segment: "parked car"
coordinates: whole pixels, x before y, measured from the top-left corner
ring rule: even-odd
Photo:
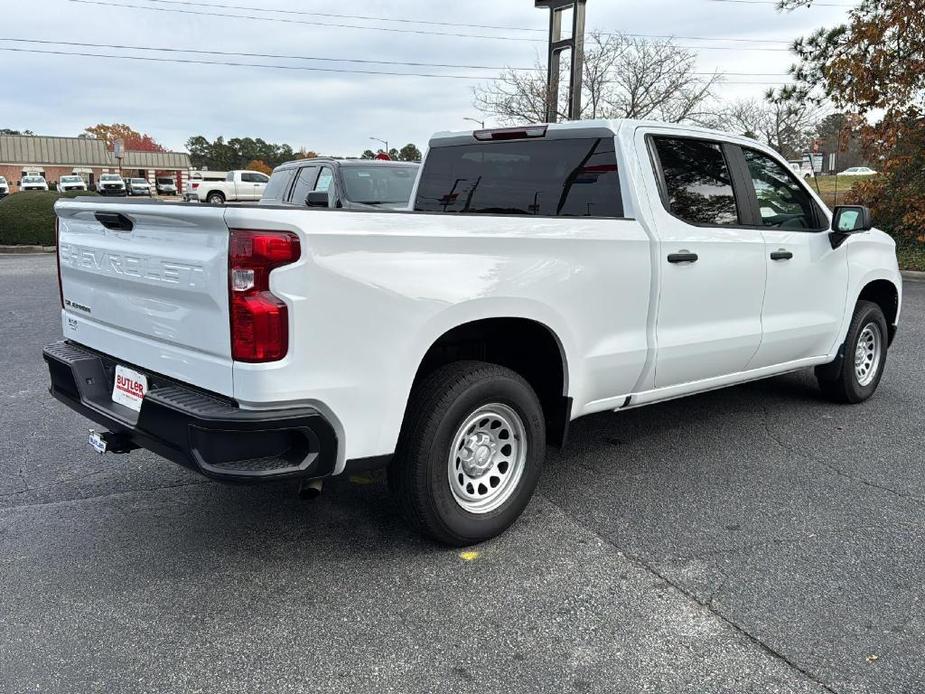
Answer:
[[[809,178],[813,177],[813,171],[809,163],[797,161],[791,161],[789,164],[790,168],[797,174],[805,178]]]
[[[124,453],[141,446],[212,478],[229,481],[299,479],[310,485],[325,477],[385,466],[398,503],[413,525],[439,541],[460,546],[502,533],[524,510],[539,480],[547,443],[564,446],[570,421],[595,412],[616,412],[814,366],[821,393],[837,402],[862,403],[876,392],[899,321],[902,285],[893,239],[873,227],[866,207],[840,206],[832,213],[776,152],[747,138],[692,127],[631,121],[585,121],[436,135],[416,183],[413,211],[330,211],[254,205],[191,210],[183,205],[138,209],[135,202],[58,200],[60,280],[65,341],[45,346],[53,395],[97,423],[88,440],[96,450]]]
[[[132,178],[128,180],[127,189],[128,195],[135,196],[141,196],[152,197],[152,192],[149,182],[143,178]]]
[[[175,179],[168,177],[158,177],[156,180],[156,191],[157,195],[175,196],[178,192]]]
[[[412,191],[420,165],[416,163],[388,161],[318,159],[297,160],[283,164],[275,169],[260,201],[261,205],[286,205],[348,209],[395,209],[408,208]]]
[[[109,196],[119,196],[123,197],[127,195],[126,185],[121,175],[117,174],[108,173],[101,175],[97,187],[97,191],[100,195]]]
[[[226,202],[238,201],[255,202],[260,200],[269,180],[269,176],[260,172],[245,170],[228,171],[224,181],[212,181],[204,180],[196,185],[191,185],[191,189],[189,199],[216,205],[222,205]]]
[[[9,195],[9,185],[4,177],[0,175],[0,199]]]
[[[87,191],[87,187],[82,177],[78,175],[66,175],[59,178],[57,187],[59,192],[80,191]]]
[[[21,179],[20,186],[20,191],[48,191],[49,189],[46,179],[40,175],[26,175]]]
[[[874,175],[878,172],[870,168],[861,166],[862,167],[851,167],[839,173],[838,176],[867,176]]]

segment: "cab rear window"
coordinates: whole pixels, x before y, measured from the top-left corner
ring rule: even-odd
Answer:
[[[614,142],[613,138],[580,138],[564,140],[541,140],[494,142],[432,148],[428,155],[422,172],[415,205],[417,211],[444,213],[621,218],[624,214]]]

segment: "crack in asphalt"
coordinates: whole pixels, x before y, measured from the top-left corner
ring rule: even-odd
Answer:
[[[826,691],[832,694],[840,693],[813,673],[792,660],[786,655],[765,642],[716,608],[712,603],[717,591],[713,592],[708,600],[702,600],[681,584],[669,578],[641,556],[627,551],[611,538],[580,521],[577,517],[544,494],[538,494],[574,523],[597,537],[603,542],[612,547],[640,568],[654,576],[704,609],[755,645],[763,652],[786,665]],[[725,579],[720,585],[725,585]]]
[[[889,493],[901,498],[925,505],[925,499],[888,486],[879,484],[858,476],[853,475],[841,469],[829,462],[806,451],[799,450],[791,444],[786,443],[776,436],[772,430],[769,423],[770,413],[766,404],[761,406],[762,413],[761,420],[762,426],[767,436],[783,450],[799,458],[821,465],[838,476],[868,487]]]
[[[71,485],[105,473],[112,468],[104,467],[93,471],[72,477],[60,478],[39,486],[31,487],[24,476],[24,470],[20,467],[20,479],[24,485],[24,489],[12,492],[0,494],[0,499],[4,499],[29,493],[35,493],[45,491],[63,485]],[[75,499],[81,497],[74,497]]]
[[[32,503],[16,504],[0,507],[0,514],[8,510],[20,510],[65,504],[74,503],[104,499],[121,495],[130,495],[140,493],[152,493],[157,491],[199,486],[210,484],[210,480],[198,481],[151,487],[147,488],[124,489],[86,497],[77,497]],[[14,494],[21,494],[26,492],[18,492]]]

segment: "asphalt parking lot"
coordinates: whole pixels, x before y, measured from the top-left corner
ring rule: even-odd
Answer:
[[[907,283],[903,325],[877,396],[860,407],[838,407],[820,400],[810,373],[801,373],[616,415],[593,416],[575,423],[569,448],[550,455],[539,493],[521,521],[507,534],[467,555],[430,544],[404,528],[379,476],[336,480],[316,502],[299,501],[291,487],[233,488],[208,482],[146,452],[100,457],[86,445],[87,423],[48,396],[41,346],[60,335],[53,256],[0,257],[0,661],[1,692],[834,692],[909,693],[925,691],[925,358],[925,283]]]

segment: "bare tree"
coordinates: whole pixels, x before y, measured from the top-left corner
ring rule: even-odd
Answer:
[[[676,46],[670,40],[654,41],[592,31],[585,44],[584,84],[582,102],[582,118],[648,118],[671,122],[708,123],[714,112],[714,89],[721,80],[721,75],[700,76],[695,71],[696,57],[693,52]],[[477,86],[474,91],[474,105],[482,112],[493,116],[505,125],[545,121],[547,88],[545,67],[538,58],[536,68],[528,71],[507,69],[494,81]],[[559,106],[560,117],[565,118],[565,103]],[[569,69],[568,60],[563,60],[563,71],[566,75]]]
[[[736,132],[760,141],[776,150],[789,159],[799,158],[806,149],[813,136],[813,132],[822,115],[819,108],[807,102],[793,102],[776,99],[770,93],[765,100],[741,100],[731,103],[719,113],[718,117],[720,126],[729,131]]]

